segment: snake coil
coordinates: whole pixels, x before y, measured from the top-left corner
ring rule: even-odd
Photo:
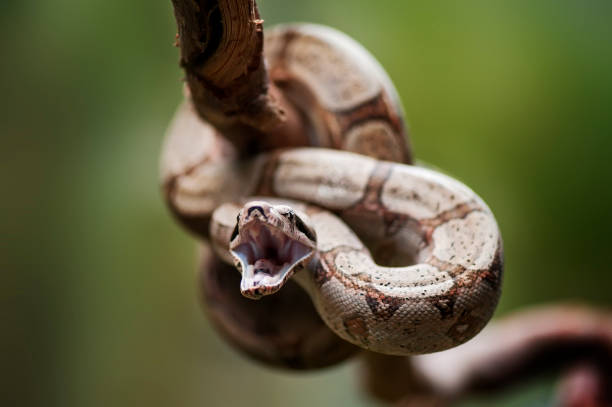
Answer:
[[[209,259],[203,269],[203,296],[215,324],[230,341],[251,355],[269,363],[306,367],[330,365],[351,355],[358,347],[391,355],[412,355],[444,350],[469,340],[487,324],[495,309],[501,290],[503,251],[501,237],[495,218],[483,200],[461,182],[435,171],[413,165],[400,102],[386,73],[369,53],[345,35],[326,27],[305,24],[280,26],[267,33],[264,50],[271,79],[308,120],[312,147],[275,151],[242,160],[220,133],[198,118],[189,101],[181,107],[169,129],[162,155],[162,181],[169,207],[185,225],[200,236],[208,238],[220,259],[239,268],[243,278],[238,289],[238,274]],[[241,297],[256,298],[275,293],[256,303]],[[290,309],[278,312],[279,304]]]

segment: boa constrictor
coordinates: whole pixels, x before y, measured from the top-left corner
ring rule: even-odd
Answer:
[[[492,212],[474,192],[460,182],[432,170],[405,164],[412,160],[403,125],[401,108],[389,79],[374,59],[360,46],[335,30],[311,25],[282,26],[266,35],[265,51],[272,80],[310,121],[312,146],[328,148],[300,148],[267,153],[250,160],[241,160],[219,133],[197,118],[189,104],[182,106],[170,128],[162,156],[162,181],[170,208],[192,231],[210,238],[217,253],[226,261],[235,263],[242,273],[241,292],[254,299],[278,291],[291,275],[305,289],[325,324],[342,339],[365,349],[387,354],[410,355],[438,351],[461,344],[479,332],[492,316],[500,294],[503,259],[501,236]],[[241,207],[231,203],[248,196],[264,196]],[[268,196],[311,203],[272,200]]]

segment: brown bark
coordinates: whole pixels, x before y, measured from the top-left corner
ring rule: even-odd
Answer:
[[[434,391],[427,379],[414,367],[411,358],[386,355],[365,351],[363,355],[361,370],[361,378],[363,387],[373,396],[378,399],[387,402],[393,402],[401,399],[408,394],[422,402],[430,396]]]
[[[263,58],[263,26],[254,0],[172,0],[178,28],[178,43],[181,53],[180,63],[185,71],[191,97],[200,116],[218,129],[244,153],[253,153],[261,149],[306,144],[306,133],[299,114],[270,81]]]

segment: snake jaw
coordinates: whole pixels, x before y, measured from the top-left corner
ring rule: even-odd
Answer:
[[[292,234],[293,229],[284,216],[274,211],[272,205],[263,206],[259,201],[257,206],[252,204],[245,206],[243,218],[239,217],[237,227],[238,231],[230,245],[230,252],[241,269],[242,277],[240,289],[243,296],[254,299],[277,292],[292,275],[306,264],[314,254],[316,243]],[[247,210],[252,207],[265,208],[260,211]]]

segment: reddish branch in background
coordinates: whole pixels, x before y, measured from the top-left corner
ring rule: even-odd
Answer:
[[[463,345],[447,351],[406,359],[369,353],[365,359],[363,373],[364,383],[369,392],[386,401],[402,401],[402,405],[446,405],[469,396],[499,392],[528,381],[545,373],[560,373],[564,375],[557,396],[559,406],[570,407],[612,406],[612,316],[609,312],[583,306],[563,304],[530,309],[513,314],[489,325],[475,338]],[[423,404],[426,399],[429,404]]]
[[[558,305],[518,313],[491,325],[472,341],[450,351],[410,358],[403,358],[367,353],[363,362],[364,385],[369,392],[382,400],[397,402],[405,406],[442,406],[475,394],[500,391],[548,371],[565,373],[557,395],[559,405],[565,407],[612,406],[612,317],[609,312],[576,306]],[[181,52],[181,65],[184,69],[192,100],[200,116],[217,128],[242,152],[249,154],[272,147],[306,145],[306,132],[299,113],[286,99],[270,79],[263,60],[263,27],[254,0],[172,0],[178,27],[178,42]]]

